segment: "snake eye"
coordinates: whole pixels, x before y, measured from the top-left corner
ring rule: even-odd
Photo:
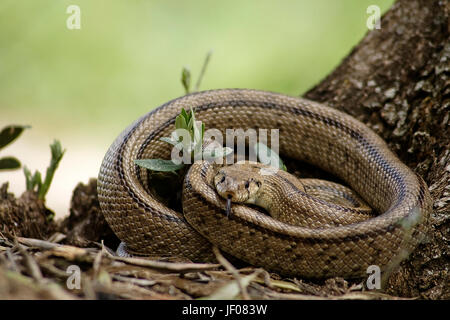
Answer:
[[[225,176],[222,176],[222,177],[219,183],[223,183],[225,180]]]
[[[249,187],[249,183],[250,185],[249,181],[246,181],[245,186],[246,189],[250,188]]]

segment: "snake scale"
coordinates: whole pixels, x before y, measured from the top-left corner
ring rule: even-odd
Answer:
[[[352,277],[364,276],[369,265],[378,265],[383,271],[400,262],[422,241],[428,230],[432,201],[426,184],[394,155],[383,140],[365,125],[348,115],[319,103],[300,98],[262,91],[243,89],[224,89],[194,93],[170,101],[140,118],[118,136],[105,155],[98,177],[98,195],[102,211],[108,223],[130,252],[140,254],[181,256],[196,261],[213,261],[212,243],[229,254],[250,263],[284,275],[320,278],[333,276]],[[233,204],[231,215],[227,216],[227,201],[218,195],[211,183],[217,173],[216,165],[203,161],[197,161],[190,168],[183,185],[183,214],[165,206],[148,191],[148,171],[134,164],[134,159],[170,158],[171,146],[158,139],[168,136],[175,128],[175,119],[182,108],[192,108],[198,120],[203,121],[207,128],[218,128],[224,135],[227,128],[279,128],[280,155],[309,163],[333,174],[349,185],[378,214],[368,219],[348,224],[319,226],[293,225],[273,218],[245,205]],[[334,214],[331,204],[323,215]]]

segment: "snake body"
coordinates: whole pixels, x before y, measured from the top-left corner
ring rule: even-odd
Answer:
[[[242,89],[225,89],[195,93],[170,101],[140,118],[119,135],[106,153],[99,172],[98,183],[99,201],[106,220],[131,253],[182,256],[195,261],[213,261],[211,242],[228,253],[249,263],[286,275],[320,278],[332,276],[353,277],[364,276],[369,265],[378,265],[383,271],[406,257],[424,237],[428,229],[431,210],[431,198],[426,184],[394,155],[383,140],[365,125],[348,115],[313,101],[270,92]],[[203,121],[208,128],[217,128],[224,134],[226,129],[279,128],[280,155],[310,163],[339,177],[367,202],[377,215],[357,222],[346,224],[312,226],[307,224],[295,225],[275,219],[244,205],[233,205],[231,216],[226,214],[227,201],[218,195],[212,183],[217,173],[217,166],[205,161],[197,161],[190,168],[183,186],[183,213],[177,212],[160,203],[148,189],[148,171],[134,164],[134,159],[170,158],[171,147],[158,139],[168,136],[175,128],[175,119],[182,109],[192,107],[197,119]],[[334,215],[333,206],[322,203],[322,215]],[[292,203],[281,210],[290,210]]]
[[[204,180],[209,186],[213,186],[221,197],[227,200],[227,210],[231,212],[231,203],[243,203],[255,205],[264,209],[275,219],[289,224],[313,228],[320,228],[350,224],[366,220],[373,217],[371,208],[357,195],[351,190],[340,184],[320,179],[298,179],[294,176],[282,170],[275,170],[271,167],[261,163],[249,161],[242,161],[229,166],[219,167],[213,181]],[[188,173],[188,179],[192,179]]]

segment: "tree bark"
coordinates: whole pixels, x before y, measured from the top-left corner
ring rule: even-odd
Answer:
[[[419,246],[400,267],[399,271],[390,278],[387,289],[388,293],[402,296],[417,297],[432,299],[450,299],[449,261],[450,217],[450,141],[449,119],[450,99],[450,26],[449,22],[450,4],[449,0],[398,0],[381,19],[381,28],[370,31],[333,72],[320,83],[304,95],[307,98],[325,103],[352,115],[365,123],[386,140],[391,148],[403,161],[426,181],[434,201],[431,231],[428,241]]]

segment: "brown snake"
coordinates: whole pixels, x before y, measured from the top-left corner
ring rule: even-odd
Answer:
[[[423,238],[428,229],[431,206],[431,198],[426,184],[394,155],[382,139],[362,123],[348,115],[313,101],[263,91],[240,89],[225,89],[195,93],[173,100],[146,114],[121,133],[108,150],[101,166],[98,181],[98,195],[102,211],[112,229],[132,253],[181,256],[197,261],[212,261],[211,241],[226,252],[249,263],[286,275],[320,278],[332,276],[354,277],[363,276],[370,265],[377,265],[385,271],[406,257]],[[244,205],[233,205],[232,214],[226,217],[226,200],[218,195],[212,183],[218,168],[205,161],[192,164],[185,180],[183,192],[183,214],[166,207],[150,193],[147,182],[148,171],[133,164],[135,159],[170,158],[171,146],[158,139],[169,135],[175,129],[174,122],[182,107],[194,109],[197,119],[204,122],[207,128],[217,128],[224,134],[226,128],[279,128],[280,155],[310,163],[339,177],[364,199],[377,214],[371,218],[354,223],[317,227],[292,225],[272,218]],[[333,214],[333,207],[331,203],[322,215]]]

